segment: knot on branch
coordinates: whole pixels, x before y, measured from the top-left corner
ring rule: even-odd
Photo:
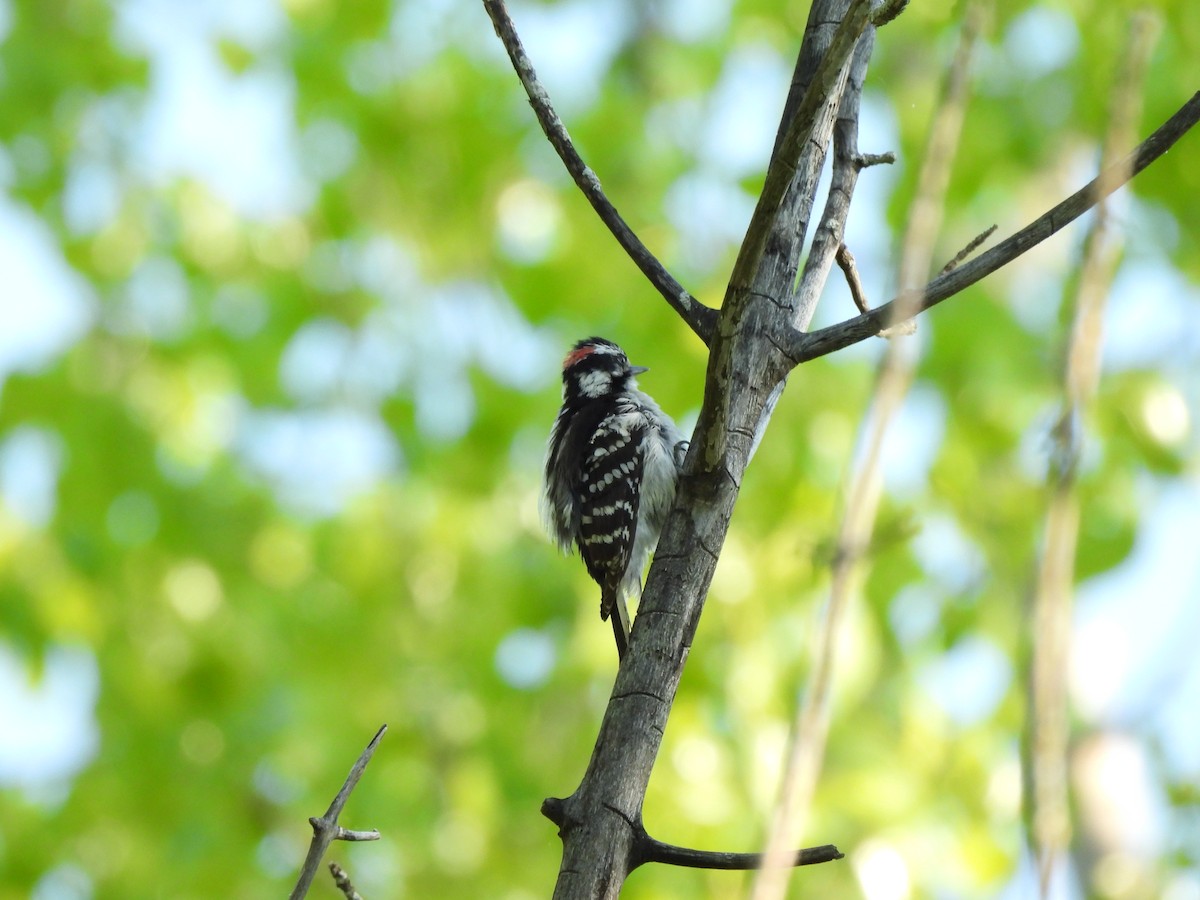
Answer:
[[[549,797],[544,800],[541,806],[541,813],[558,827],[560,836],[566,831],[569,818],[567,810],[567,802],[564,798]]]
[[[561,798],[550,797],[544,800],[541,807],[541,813],[556,825],[562,826],[565,819],[564,802]]]

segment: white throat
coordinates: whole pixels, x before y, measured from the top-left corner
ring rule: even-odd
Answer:
[[[590,398],[594,398],[602,396],[609,392],[611,388],[611,376],[606,372],[597,370],[584,373],[579,380],[579,387],[582,394]]]

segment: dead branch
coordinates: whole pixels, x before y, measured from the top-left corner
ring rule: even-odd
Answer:
[[[335,885],[347,900],[363,900],[363,898],[357,891],[347,873],[335,862],[331,862],[328,867]]]
[[[381,726],[355,763],[338,793],[323,816],[309,818],[314,834],[297,883],[289,896],[289,900],[300,900],[306,896],[326,851],[333,840],[360,841],[378,840],[380,836],[378,830],[362,831],[349,830],[340,826],[337,820],[387,729],[387,724]]]
[[[655,862],[684,867],[723,870],[750,870],[759,868],[763,862],[764,855],[760,853],[744,853],[694,850],[663,843],[647,836],[642,851],[645,862]],[[791,852],[788,864],[794,867],[813,865],[839,860],[845,857],[835,845],[822,845]]]
[[[860,313],[864,314],[870,312],[870,306],[857,269],[855,258],[845,244],[840,244],[835,255],[835,260],[843,272],[853,300]]]
[[[710,851],[687,848],[656,840],[647,833],[640,819],[635,819],[629,822],[633,837],[629,871],[648,863],[657,863],[682,867],[721,870],[752,870],[762,865],[763,853]],[[808,866],[842,859],[844,855],[832,844],[790,851],[788,864],[792,866]],[[560,798],[547,798],[542,805],[541,812],[562,830],[568,826],[567,802]]]
[[[997,229],[997,225],[993,224],[976,236],[939,270],[939,275],[943,275],[955,269],[984,243]]]

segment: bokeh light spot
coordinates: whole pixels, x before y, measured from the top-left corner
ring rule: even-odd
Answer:
[[[169,602],[182,618],[194,622],[202,621],[210,617],[219,607],[223,599],[223,591],[217,574],[212,567],[199,560],[190,560],[171,567],[164,580],[164,591]]]
[[[511,686],[521,689],[532,689],[544,683],[554,668],[557,656],[553,639],[543,632],[531,629],[523,628],[511,632],[502,639],[495,652],[495,667],[501,678]]]

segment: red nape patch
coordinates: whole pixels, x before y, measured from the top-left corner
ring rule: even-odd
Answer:
[[[563,370],[567,369],[587,356],[596,352],[596,346],[592,344],[586,344],[571,351],[565,358],[563,364]]]

